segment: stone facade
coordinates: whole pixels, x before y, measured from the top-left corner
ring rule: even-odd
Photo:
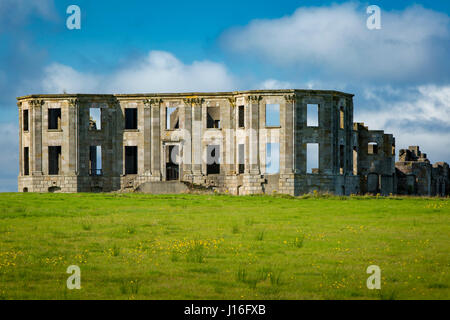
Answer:
[[[335,91],[307,90],[256,90],[250,91],[215,93],[100,95],[69,94],[55,95],[31,95],[18,98],[20,134],[20,171],[18,180],[20,192],[107,192],[125,190],[153,190],[158,187],[144,185],[172,180],[214,189],[236,195],[281,193],[295,195],[318,191],[339,194],[374,193],[389,194],[404,190],[396,184],[409,178],[397,177],[395,163],[395,139],[382,131],[372,131],[360,123],[353,123],[353,95]],[[430,194],[445,190],[442,194],[448,194],[448,164],[442,163],[431,166]],[[311,168],[307,153],[310,144],[318,145],[317,165]],[[93,109],[100,110],[101,117],[96,121],[90,116]],[[309,117],[316,115],[317,124],[309,124]],[[272,170],[272,162],[278,164],[276,172]],[[316,113],[308,111],[310,106],[316,107]]]

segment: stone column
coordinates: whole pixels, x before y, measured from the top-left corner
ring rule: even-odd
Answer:
[[[294,161],[294,172],[297,174],[301,174],[303,175],[307,173],[307,168],[306,161],[307,155],[306,144],[303,137],[307,128],[307,104],[304,100],[305,96],[297,96],[295,107],[294,130],[295,137],[294,138],[294,148],[295,152]]]
[[[151,147],[152,135],[151,137],[152,131],[151,133],[152,124],[151,109],[151,105],[148,100],[145,100],[143,104],[143,121],[141,122],[143,127],[143,135],[144,157],[144,175],[151,175],[151,158],[152,152]]]
[[[261,96],[248,96],[247,100],[246,129],[247,135],[246,142],[247,146],[246,151],[246,168],[243,180],[244,194],[258,194],[263,192],[262,184],[264,179],[261,177],[260,170],[259,141],[259,101],[261,100]]]
[[[184,155],[183,163],[184,173],[191,177],[192,182],[194,182],[194,176],[201,176],[201,169],[196,165],[201,162],[201,140],[195,138],[201,137],[201,133],[197,135],[199,127],[201,131],[201,118],[197,117],[204,99],[199,98],[187,98],[183,100],[185,105],[184,121],[181,121],[182,125],[182,129],[184,129],[184,150],[183,157]],[[200,158],[198,158],[198,154],[200,154]]]
[[[161,160],[160,156],[161,152],[160,129],[160,121],[161,123],[160,114],[160,108],[162,101],[161,99],[151,99],[147,101],[151,106],[151,165],[151,169],[152,179],[155,181],[161,181]]]
[[[69,143],[64,144],[63,148],[68,148],[66,153],[68,156],[67,162],[67,166],[68,172],[65,174],[73,175],[77,175],[78,167],[78,104],[78,99],[68,99],[68,119],[66,132],[64,132],[64,139]]]
[[[24,150],[22,138],[23,130],[23,117],[22,106],[22,102],[17,102],[17,104],[19,115],[19,176],[23,176],[24,171],[23,154],[23,148]],[[21,191],[20,184],[19,186],[19,192]]]
[[[248,146],[249,154],[249,174],[260,174],[260,166],[259,143],[259,102],[262,98],[259,96],[248,96],[248,109],[248,129],[249,142]]]
[[[229,104],[229,108],[225,108],[224,113],[221,113],[225,115],[222,120],[223,140],[224,166],[225,170],[225,174],[230,175],[236,175],[236,136],[235,121],[236,103],[234,98],[228,98]]]
[[[192,143],[192,169],[194,180],[201,179],[202,175],[202,126],[203,128],[202,119],[202,101],[193,105],[192,106]]]
[[[30,100],[29,103],[30,109],[29,113],[31,129],[30,130],[31,135],[30,156],[31,161],[30,166],[31,175],[36,176],[43,176],[42,167],[42,126],[43,128],[42,119],[42,110],[43,100]]]
[[[293,168],[294,160],[294,119],[293,115],[294,111],[295,97],[294,95],[288,95],[284,97],[286,101],[284,105],[281,105],[280,116],[280,122],[281,126],[280,133],[280,174],[289,174],[293,173],[294,167]]]
[[[279,191],[286,194],[295,195],[295,184],[294,167],[295,151],[294,149],[295,145],[294,138],[295,140],[294,129],[294,114],[296,98],[295,95],[286,95],[284,104],[280,106],[280,123],[281,127],[280,132],[280,168]]]
[[[192,175],[192,140],[191,136],[192,128],[192,104],[190,99],[183,99],[184,103],[184,108],[179,108],[180,116],[180,128],[183,133],[182,141],[182,145],[180,145],[180,152],[182,149],[182,160],[181,158],[183,168],[182,172],[184,177],[180,177],[184,180],[185,179],[189,180]]]

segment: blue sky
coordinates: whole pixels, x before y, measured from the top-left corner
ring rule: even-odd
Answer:
[[[0,157],[0,191],[15,191],[18,168],[17,114],[15,97],[32,93],[99,92],[223,91],[232,89],[289,88],[337,89],[355,94],[355,121],[363,121],[373,129],[383,129],[397,137],[397,149],[418,144],[432,161],[450,161],[450,1],[378,1],[374,2],[344,1],[158,1],[0,0],[0,148],[4,151]],[[67,30],[66,25],[66,8],[72,4],[79,5],[82,13],[82,30]],[[382,30],[368,30],[365,26],[367,5],[377,5],[381,8]]]

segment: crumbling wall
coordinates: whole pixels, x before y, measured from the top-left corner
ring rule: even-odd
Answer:
[[[386,134],[381,130],[370,130],[362,123],[355,123],[354,128],[357,138],[357,148],[355,156],[357,159],[357,166],[355,169],[360,177],[360,193],[366,193],[388,195],[395,192],[395,168],[394,164],[395,160],[395,140],[392,134]]]
[[[399,160],[396,164],[398,185],[397,187],[400,194],[410,194],[428,196],[444,196],[449,194],[448,186],[449,182],[448,174],[449,170],[449,165],[443,161],[432,165],[428,159],[426,154],[421,152],[419,146],[410,146],[409,148],[400,150],[399,156]]]

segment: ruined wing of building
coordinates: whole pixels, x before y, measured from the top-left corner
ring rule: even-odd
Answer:
[[[399,162],[395,162],[395,138],[381,130],[370,130],[362,123],[353,123],[353,95],[335,91],[309,90],[256,90],[249,91],[214,93],[197,93],[90,95],[85,94],[29,95],[18,98],[20,136],[20,169],[18,187],[20,192],[107,192],[127,190],[149,192],[183,192],[189,186],[199,186],[237,195],[282,193],[295,196],[316,191],[343,195],[368,193],[387,195],[392,194],[449,195],[449,165],[442,162],[432,165],[418,147],[400,150]]]

